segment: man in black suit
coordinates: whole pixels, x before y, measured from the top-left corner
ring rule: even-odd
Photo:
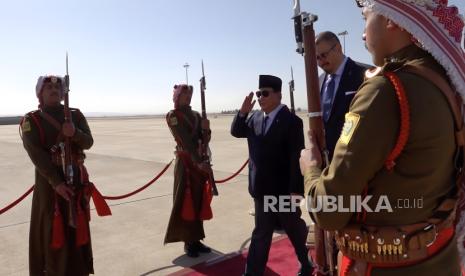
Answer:
[[[371,66],[356,62],[344,55],[340,41],[335,33],[328,31],[318,34],[315,41],[316,47],[316,58],[319,66],[325,73],[320,76],[320,86],[321,104],[323,115],[326,145],[328,152],[329,161],[331,161],[333,156],[334,150],[341,133],[345,120],[345,114],[348,112],[350,104],[357,90],[364,80],[365,71]],[[333,250],[334,254],[333,259],[337,262],[337,248],[333,242],[334,248]],[[307,243],[311,245],[313,234],[312,231],[307,239]]]
[[[345,119],[345,115],[356,92],[364,80],[364,73],[370,66],[358,63],[349,58],[344,55],[339,39],[334,33],[327,31],[319,34],[316,38],[316,54],[318,65],[325,73],[320,76],[321,94],[321,100],[325,131],[326,143],[327,149],[329,153],[329,162],[332,158],[336,143],[340,136]]]
[[[304,194],[303,178],[299,170],[299,160],[300,152],[304,147],[303,121],[290,112],[286,105],[281,104],[281,90],[282,82],[280,78],[268,75],[260,75],[259,82],[259,90],[256,94],[262,111],[251,112],[255,103],[252,92],[246,97],[239,112],[235,117],[231,127],[231,134],[238,138],[247,138],[249,151],[249,192],[254,199],[255,215],[255,227],[253,231],[247,261],[245,275],[262,275],[266,266],[274,228],[277,222],[283,227],[293,245],[301,266],[300,270],[298,275],[310,275],[312,271],[312,265],[308,258],[308,251],[305,244],[308,231],[305,222],[300,218],[301,212],[299,205],[293,210],[279,210],[279,204],[275,206],[277,210],[265,207],[271,197],[277,200],[286,198],[295,200]]]

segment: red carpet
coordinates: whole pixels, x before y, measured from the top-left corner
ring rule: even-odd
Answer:
[[[184,269],[171,275],[172,276],[188,276],[219,275],[226,276],[243,275],[246,261],[247,252],[246,252],[230,254],[215,260],[199,264],[192,267]],[[275,276],[296,275],[299,268],[299,264],[293,247],[286,235],[282,235],[273,241],[268,260],[265,276]]]

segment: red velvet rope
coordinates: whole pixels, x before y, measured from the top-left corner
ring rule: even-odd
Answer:
[[[140,192],[148,187],[160,178],[167,170],[170,166],[174,160],[170,161],[156,177],[146,184],[140,188],[130,193],[124,195],[116,196],[103,196],[104,199],[109,200],[117,200],[126,198],[136,194]],[[8,205],[2,209],[0,209],[0,215],[4,213],[12,208],[18,204],[23,200],[33,191],[34,187],[33,185],[28,191],[12,203]],[[217,183],[224,183],[232,179],[238,175],[245,167],[248,164],[249,160],[245,160],[247,161],[243,164],[239,170],[229,177],[224,179],[215,181]]]
[[[111,200],[117,200],[126,198],[136,194],[150,186],[152,184],[156,181],[164,174],[171,164],[172,164],[173,160],[171,160],[156,177],[140,188],[130,193],[124,195],[116,196],[103,196],[104,199]]]
[[[218,184],[226,182],[232,179],[238,175],[245,167],[248,164],[249,160],[248,158],[242,166],[241,166],[239,170],[229,177],[221,180],[215,180],[215,183],[219,183]]]
[[[4,213],[10,209],[15,206],[19,203],[25,198],[33,191],[34,187],[34,184],[33,186],[29,188],[29,190],[15,201],[2,209],[0,209],[0,215]]]

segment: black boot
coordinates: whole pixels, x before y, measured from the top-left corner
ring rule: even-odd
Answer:
[[[201,253],[209,253],[211,252],[211,248],[210,248],[207,246],[206,246],[199,241],[194,242],[193,244],[198,252]]]
[[[187,241],[184,245],[184,251],[188,257],[194,258],[199,257],[199,250],[198,252],[196,245],[195,247],[195,243],[187,243]]]

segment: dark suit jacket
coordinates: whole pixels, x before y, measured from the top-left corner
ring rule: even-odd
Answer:
[[[294,193],[303,195],[304,191],[303,178],[300,171],[299,164],[300,151],[304,148],[304,143],[303,124],[301,119],[290,112],[285,105],[277,114],[267,133],[263,136],[261,132],[263,119],[263,111],[258,111],[252,112],[249,116],[241,117],[238,113],[235,117],[231,127],[231,133],[234,137],[241,138],[247,138],[248,142],[249,156],[249,192],[253,198],[259,198],[265,195],[287,195]]]
[[[335,146],[340,136],[345,119],[345,114],[348,112],[350,104],[356,92],[364,80],[364,74],[367,69],[371,67],[367,65],[357,63],[349,58],[348,59],[339,83],[333,103],[330,116],[327,122],[324,122],[326,142],[327,148],[329,152],[329,156],[331,161],[335,147]],[[320,92],[323,92],[324,83],[327,79],[327,75],[324,75]]]

